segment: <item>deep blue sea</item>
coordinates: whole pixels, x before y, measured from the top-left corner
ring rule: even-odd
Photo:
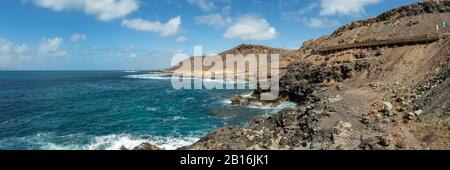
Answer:
[[[9,149],[32,150],[40,149],[49,150],[66,150],[77,149],[88,150],[105,149],[110,150],[119,149],[122,145],[130,148],[145,142],[149,142],[165,149],[174,149],[178,147],[191,144],[207,133],[216,128],[228,125],[243,125],[251,118],[258,115],[275,113],[283,108],[293,106],[289,103],[276,108],[254,107],[239,107],[231,106],[228,99],[232,96],[238,94],[249,94],[251,90],[176,90],[172,88],[169,76],[163,74],[139,72],[119,71],[2,71],[0,75],[0,149]]]

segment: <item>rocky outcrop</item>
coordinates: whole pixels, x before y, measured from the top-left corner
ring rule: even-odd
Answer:
[[[218,55],[224,56],[223,57],[227,55],[228,54],[241,54],[245,55],[250,54],[283,54],[288,52],[290,51],[286,49],[267,47],[269,46],[258,45],[242,44],[238,46],[229,50],[222,52]]]
[[[296,54],[304,54],[300,59],[289,63],[287,70],[280,80],[281,95],[301,104],[297,109],[286,109],[274,115],[268,115],[255,118],[243,127],[227,127],[218,129],[210,133],[199,141],[181,149],[358,149],[365,150],[388,149],[450,149],[450,81],[449,77],[450,59],[450,38],[444,38],[436,42],[398,47],[374,48],[342,51],[326,55],[308,53],[308,50],[325,44],[348,43],[348,39],[355,40],[366,38],[365,32],[373,37],[390,36],[380,30],[397,27],[415,27],[408,34],[421,34],[430,30],[425,27],[440,19],[450,18],[449,2],[436,2],[432,1],[414,4],[394,9],[369,20],[355,22],[339,29],[331,36],[307,42]],[[385,27],[385,22],[395,19],[402,19],[401,23]],[[416,17],[427,17],[434,22],[425,21],[415,22]],[[377,28],[367,27],[368,24],[379,24]],[[236,98],[236,103],[242,102]],[[440,13],[445,15],[432,15]]]
[[[161,149],[154,145],[149,143],[143,143],[135,147],[131,148],[127,148],[126,146],[122,145],[120,148],[120,150],[131,150],[129,149],[134,150],[161,150]]]
[[[429,13],[443,13],[450,12],[450,1],[444,0],[439,0],[437,1],[427,1],[413,4],[393,9],[389,11],[383,13],[373,18],[365,20],[356,21],[341,27],[334,32],[330,37],[335,37],[339,36],[344,32],[351,30],[358,27],[365,26],[369,26],[375,23],[386,21],[395,20],[400,18],[414,16]],[[409,24],[410,26],[418,24],[418,21],[410,21]]]

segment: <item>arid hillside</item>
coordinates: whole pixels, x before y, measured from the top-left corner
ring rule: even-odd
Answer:
[[[226,51],[222,52],[215,56],[205,56],[191,57],[185,60],[170,68],[166,69],[157,70],[155,71],[161,72],[165,72],[172,73],[176,71],[183,74],[187,75],[191,75],[195,77],[202,77],[206,71],[210,71],[212,67],[214,67],[216,63],[214,61],[220,60],[224,66],[223,68],[223,72],[216,72],[216,74],[223,74],[226,79],[226,75],[230,76],[242,74],[249,74],[249,76],[256,76],[256,72],[253,72],[246,69],[245,72],[241,70],[233,71],[227,71],[225,66],[234,66],[234,61],[226,59],[228,54],[236,55],[240,55],[244,57],[250,54],[255,54],[257,58],[261,54],[265,54],[270,55],[275,54],[279,55],[279,68],[283,75],[286,72],[287,66],[290,63],[295,60],[295,56],[291,55],[292,51],[287,49],[273,48],[265,46],[259,45],[251,45],[243,44],[236,47]],[[180,71],[180,67],[184,64],[182,63],[185,62],[195,63],[193,59],[197,59],[201,58],[204,63],[208,60],[212,63],[210,64],[204,64],[199,67],[197,65],[190,70]]]
[[[243,127],[228,127],[219,129],[207,135],[197,143],[181,149],[450,149],[450,45],[449,28],[442,28],[442,22],[450,22],[450,1],[430,1],[397,8],[370,19],[351,23],[340,28],[330,35],[306,42],[300,50],[286,51],[282,58],[287,64],[287,69],[280,82],[282,95],[300,104],[298,108],[284,110],[275,115],[269,115],[256,118]],[[334,46],[329,50],[322,50]]]

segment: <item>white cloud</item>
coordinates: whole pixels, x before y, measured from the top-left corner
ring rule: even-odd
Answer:
[[[64,57],[68,56],[66,51],[60,49],[64,39],[58,37],[47,39],[43,38],[38,48],[33,48],[25,44],[17,44],[6,39],[0,37],[0,67],[8,69],[23,68],[30,68],[25,66],[31,66],[36,63],[40,62],[49,57]]]
[[[198,7],[204,11],[209,11],[215,8],[215,4],[212,2],[208,0],[187,0],[188,3],[194,5],[198,6]]]
[[[86,40],[87,38],[88,37],[84,34],[83,34],[75,33],[77,34],[73,34],[71,37],[71,41],[73,42]]]
[[[328,16],[337,14],[344,15],[357,15],[363,13],[365,13],[364,7],[368,5],[375,4],[376,4],[382,1],[383,0],[321,0],[321,6],[320,15],[324,16]]]
[[[170,19],[167,23],[163,24],[162,24],[158,21],[154,22],[138,18],[139,19],[123,20],[121,25],[135,30],[142,31],[146,31],[151,32],[160,33],[161,36],[169,36],[174,35],[178,33],[182,22],[180,16]]]
[[[224,38],[230,39],[239,38],[245,40],[267,40],[276,38],[277,34],[276,29],[269,24],[265,19],[255,16],[250,15],[247,15],[237,18],[236,22],[229,26],[227,30],[224,35]]]
[[[19,60],[25,59],[30,57],[31,53],[31,48],[24,44],[16,44],[12,42],[2,38],[0,38],[0,67],[7,68],[11,66],[11,64]]]
[[[104,21],[108,21],[124,17],[135,11],[139,8],[139,0],[31,0],[34,4],[40,7],[47,8],[51,9],[55,11],[76,10],[82,11],[90,15],[96,16],[99,20]]]
[[[282,18],[287,20],[298,21],[302,21],[302,17],[306,16],[304,15],[316,9],[319,5],[318,3],[311,3],[298,10],[294,11],[290,11],[282,12]]]
[[[216,13],[200,16],[195,17],[194,19],[197,24],[203,24],[212,27],[216,29],[222,28],[231,24],[233,20],[233,18],[229,16],[229,13],[231,6],[228,5],[228,6],[223,7],[222,12],[218,13]]]
[[[212,14],[201,16],[195,17],[195,22],[199,24],[202,24],[210,26],[217,29],[228,25],[232,22],[232,18],[224,14],[220,13],[214,13],[216,14]]]
[[[303,18],[303,21],[306,26],[312,28],[320,28],[335,27],[339,25],[339,21],[335,20],[330,20],[326,18]]]
[[[39,46],[38,50],[37,51],[39,56],[42,57],[63,57],[67,56],[67,53],[63,50],[60,49],[60,48],[63,43],[63,39],[59,37],[54,37],[56,38],[49,38],[51,39],[43,38],[43,39]]]
[[[183,36],[181,36],[179,37],[175,40],[177,43],[182,43],[187,41],[187,38]]]

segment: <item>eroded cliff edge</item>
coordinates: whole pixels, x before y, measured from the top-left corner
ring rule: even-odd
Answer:
[[[340,28],[331,35],[306,42],[301,49],[283,53],[284,58],[290,58],[280,82],[282,96],[301,104],[298,108],[284,110],[274,115],[269,115],[255,118],[244,127],[227,127],[218,129],[210,133],[194,144],[180,149],[450,149],[450,45],[449,38],[444,29],[437,33],[435,27],[443,21],[450,22],[450,1],[432,1],[413,4],[391,10],[371,19],[354,22]],[[354,48],[337,49],[332,51],[319,52],[325,47],[355,44]],[[420,41],[401,42],[405,39],[418,37],[439,37]],[[355,45],[367,42],[380,42],[376,45],[359,47]],[[401,41],[386,44],[380,43],[397,39]]]

